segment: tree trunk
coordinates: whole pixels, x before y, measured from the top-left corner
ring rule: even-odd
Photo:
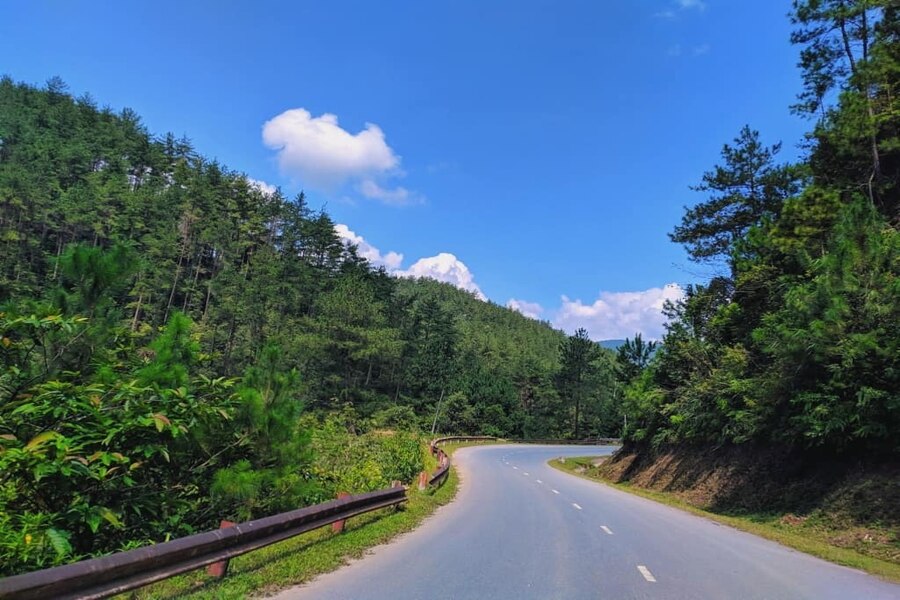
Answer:
[[[137,305],[135,309],[131,325],[131,330],[132,332],[136,331],[140,312],[141,311],[143,295],[143,291],[142,290],[138,297]]]

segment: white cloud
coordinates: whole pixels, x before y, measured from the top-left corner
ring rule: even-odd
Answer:
[[[671,283],[663,287],[634,292],[600,292],[598,299],[591,304],[585,304],[578,300],[572,300],[562,295],[562,304],[553,321],[553,325],[570,333],[581,327],[586,328],[591,338],[595,340],[628,338],[639,332],[647,339],[660,339],[664,332],[665,318],[661,311],[666,300],[675,301],[683,297],[684,292],[677,284]]]
[[[401,185],[393,189],[388,189],[381,186],[371,179],[364,179],[358,186],[358,191],[367,198],[379,200],[386,204],[395,205],[403,205],[415,203],[419,203],[423,200],[417,195],[412,193]]]
[[[404,271],[396,271],[395,274],[399,276],[418,278],[425,277],[452,284],[457,287],[474,293],[480,300],[486,300],[486,297],[474,280],[474,276],[465,264],[454,255],[444,252],[432,257],[421,258]]]
[[[707,42],[703,44],[699,45],[692,48],[692,56],[700,56],[708,53],[711,47]]]
[[[399,253],[391,251],[382,255],[379,249],[371,245],[361,236],[350,230],[348,226],[344,224],[336,224],[334,228],[337,234],[345,244],[357,246],[358,254],[376,266],[383,266],[389,271],[393,271],[397,269],[401,266],[403,259],[403,255]]]
[[[407,269],[401,270],[404,254],[391,251],[384,254],[376,247],[371,244],[344,224],[338,223],[334,228],[336,233],[346,245],[356,245],[358,254],[376,266],[384,266],[387,271],[396,277],[429,278],[452,284],[458,288],[472,292],[481,300],[487,299],[474,280],[474,276],[465,264],[453,254],[444,252],[430,257],[420,258]],[[541,310],[538,304],[523,303],[528,307],[536,307]]]
[[[675,11],[670,9],[666,9],[653,14],[653,17],[658,18],[670,20],[676,17]]]
[[[518,311],[523,315],[532,319],[539,320],[544,309],[540,304],[524,301],[525,300],[510,299],[506,304],[507,308]]]
[[[277,190],[276,186],[267,183],[263,181],[247,177],[247,181],[250,186],[256,188],[266,196],[270,196],[275,194]]]
[[[386,142],[384,132],[376,124],[366,123],[364,129],[354,134],[342,128],[336,115],[328,113],[315,117],[302,107],[284,111],[264,124],[262,134],[265,145],[276,151],[278,163],[283,173],[298,178],[303,185],[323,190],[332,190],[350,182],[356,182],[359,190],[364,196],[392,204],[406,204],[413,195],[403,187],[387,189],[377,183],[375,179],[382,180],[405,175],[400,168],[401,159]]]

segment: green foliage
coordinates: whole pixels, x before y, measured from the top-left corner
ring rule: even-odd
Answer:
[[[704,174],[700,185],[691,189],[711,194],[708,200],[686,210],[682,222],[670,236],[672,240],[685,245],[692,260],[703,261],[732,257],[736,244],[750,228],[764,219],[777,217],[784,200],[797,191],[798,170],[792,166],[775,165],[774,160],[780,149],[780,144],[768,147],[761,144],[758,132],[745,125],[732,145],[723,145],[722,156],[725,164]]]
[[[310,469],[309,434],[300,427],[301,404],[298,398],[299,376],[296,370],[284,371],[281,367],[280,349],[270,344],[264,348],[257,364],[247,369],[236,392],[238,402],[233,426],[236,446],[235,455],[241,457],[238,461],[216,472],[212,488],[215,497],[236,502],[239,507],[235,517],[244,520],[275,512],[292,509],[308,503],[317,496],[317,484],[311,477]]]
[[[826,0],[794,1],[795,43],[800,44],[804,89],[798,111],[818,114],[804,171],[805,188],[771,196],[764,211],[747,192],[723,197],[716,185],[705,186],[714,196],[689,212],[675,236],[698,259],[713,249],[730,257],[731,277],[716,277],[707,285],[689,286],[684,300],[667,308],[670,321],[663,344],[649,366],[627,383],[625,411],[633,420],[626,434],[633,439],[655,443],[740,443],[758,441],[872,455],[894,455],[900,450],[895,433],[900,425],[900,277],[900,245],[897,228],[900,111],[896,102],[900,76],[900,14],[894,3]],[[771,160],[774,151],[749,152],[762,160],[743,164],[726,145],[726,167],[713,173],[752,175]],[[734,215],[742,215],[739,231],[723,227]],[[738,146],[751,148],[755,133]]]
[[[351,431],[353,424],[346,421],[346,414],[330,416],[323,422],[309,428],[313,430],[312,445],[314,452],[314,469],[324,486],[321,499],[333,498],[338,492],[359,493],[389,487],[394,480],[410,482],[425,468],[424,457],[425,440],[421,436],[406,432],[389,432],[376,430],[363,434],[355,434]]]
[[[87,318],[51,316],[16,316],[6,313],[0,316],[6,371],[0,408],[0,504],[3,563],[7,573],[29,566],[56,564],[76,556],[116,547],[129,539],[146,539],[189,533],[209,519],[202,507],[198,484],[202,484],[202,472],[192,481],[183,481],[183,470],[190,472],[205,458],[196,431],[215,431],[231,407],[227,381],[186,381],[179,388],[149,384],[140,378],[141,364],[129,360],[130,348],[92,358],[100,363],[91,374],[59,369],[35,357],[34,349],[45,350],[52,335],[78,330],[90,333],[97,324]],[[173,336],[168,330],[160,339]]]

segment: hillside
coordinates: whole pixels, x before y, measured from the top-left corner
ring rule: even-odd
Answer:
[[[398,279],[368,263],[340,238],[328,213],[311,208],[302,193],[293,198],[265,191],[242,174],[205,158],[185,139],[150,134],[133,111],[99,107],[88,95],[73,98],[58,78],[39,88],[0,79],[0,463],[0,573],[16,572],[214,528],[221,518],[248,519],[332,498],[337,491],[361,492],[412,479],[422,467],[421,435],[431,431],[555,438],[575,432],[606,436],[620,428],[616,399],[600,386],[611,374],[610,358],[589,350],[567,359],[566,347],[584,342],[438,281]]]

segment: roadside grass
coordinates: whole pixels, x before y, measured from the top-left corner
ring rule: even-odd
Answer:
[[[770,540],[835,563],[861,570],[900,584],[900,564],[865,555],[852,549],[835,546],[828,540],[849,531],[826,527],[820,522],[811,523],[799,530],[786,514],[754,513],[726,514],[713,512],[689,503],[671,493],[645,489],[625,483],[617,483],[603,477],[593,462],[602,457],[586,456],[582,457],[566,457],[565,462],[555,459],[549,461],[550,466],[562,471],[677,508]]]
[[[449,503],[455,496],[459,482],[456,470],[451,468],[448,478],[439,489],[419,492],[413,484],[408,491],[408,501],[399,508],[392,507],[372,512],[347,520],[343,534],[333,534],[330,525],[232,559],[226,578],[219,580],[208,577],[203,569],[168,579],[117,597],[139,600],[181,598],[196,600],[226,600],[265,596],[289,587],[307,582],[321,574],[335,570],[353,559],[361,557],[372,547],[389,542],[399,535],[415,528],[440,506]],[[425,468],[431,472],[436,468],[436,461],[428,455]],[[444,450],[449,452],[463,445],[454,447],[447,445]]]

